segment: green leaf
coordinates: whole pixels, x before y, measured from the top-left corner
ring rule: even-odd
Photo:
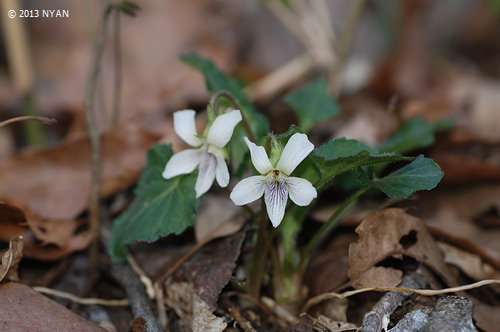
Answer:
[[[414,118],[406,123],[384,143],[378,148],[382,151],[388,151],[400,153],[408,152],[417,148],[421,148],[429,146],[435,142],[435,131],[436,129],[434,125],[427,122],[421,118]]]
[[[382,178],[368,179],[367,176],[363,176],[361,180],[366,184],[382,191],[390,197],[395,198],[407,198],[412,196],[417,190],[430,190],[436,187],[442,178],[444,173],[436,163],[432,159],[419,155],[415,160],[406,166]]]
[[[327,83],[322,77],[311,82],[305,86],[289,93],[284,97],[284,101],[296,112],[299,120],[299,124],[302,129],[307,132],[318,122],[327,120],[340,114],[340,108],[338,104],[329,93]]]
[[[197,200],[194,188],[197,177],[196,173],[178,176],[166,181],[162,176],[162,172],[167,162],[173,154],[171,145],[155,144],[148,152],[148,161],[135,192],[136,198],[128,210],[114,220],[109,246],[110,253],[113,261],[118,262],[124,261],[126,253],[126,245],[135,241],[142,241],[153,242],[159,238],[173,233],[180,234],[194,223]]]
[[[342,138],[331,140],[314,150],[310,156],[321,172],[321,184],[326,183],[334,177],[340,174],[358,167],[368,165],[372,165],[382,163],[393,162],[401,160],[411,160],[414,158],[406,157],[396,153],[381,153],[376,149],[363,144],[355,140]]]
[[[268,123],[266,117],[255,109],[253,105],[249,102],[237,81],[229,78],[216,68],[213,62],[196,54],[189,54],[181,57],[181,59],[201,72],[204,76],[207,89],[210,93],[216,93],[222,90],[229,92],[241,107],[241,111],[248,121],[251,128],[255,134],[257,139],[267,135],[268,127]],[[235,173],[241,173],[241,165],[245,162],[248,152],[246,145],[244,142],[243,137],[247,135],[242,125],[240,123],[235,129],[233,136],[230,142],[231,152],[231,164]]]

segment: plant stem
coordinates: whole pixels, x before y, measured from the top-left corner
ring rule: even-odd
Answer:
[[[91,182],[89,202],[89,211],[90,233],[93,239],[89,253],[89,261],[91,266],[95,266],[97,259],[98,240],[100,232],[100,224],[99,209],[101,173],[101,156],[100,133],[97,126],[95,110],[95,92],[99,76],[100,62],[103,52],[109,14],[109,1],[105,0],[103,4],[104,13],[100,28],[96,36],[94,43],[93,55],[89,78],[87,85],[84,102],[88,129],[91,147]]]
[[[234,108],[240,110],[240,111],[242,118],[242,123],[248,136],[252,142],[256,143],[256,137],[253,132],[246,118],[244,113],[242,112],[241,107],[237,100],[227,91],[223,90],[219,91],[211,97],[210,104],[215,106],[213,107],[218,110],[218,99],[221,97],[225,98],[231,103]]]
[[[299,271],[303,272],[308,263],[311,256],[314,251],[321,246],[321,245],[330,234],[333,230],[338,224],[341,219],[341,217],[347,208],[348,208],[362,195],[370,189],[368,185],[359,190],[342,203],[332,215],[321,227],[315,234],[309,242],[303,252],[300,260],[299,267]]]
[[[114,90],[112,112],[112,117],[111,122],[112,126],[116,126],[119,122],[120,108],[120,104],[122,76],[122,66],[121,47],[120,24],[120,10],[114,10],[114,43],[113,47],[114,51]]]
[[[329,85],[334,96],[339,97],[341,88],[343,67],[344,66],[354,38],[357,26],[367,0],[354,0],[349,11],[344,28],[341,34],[338,42],[337,55],[330,74]]]

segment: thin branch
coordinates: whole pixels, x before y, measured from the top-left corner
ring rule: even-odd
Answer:
[[[132,310],[134,318],[136,321],[140,319],[144,320],[145,325],[143,331],[148,332],[157,332],[162,330],[153,314],[149,305],[149,300],[145,294],[144,287],[139,278],[130,267],[128,264],[112,264],[111,270],[113,275],[126,290],[127,296],[130,300]]]
[[[489,279],[476,282],[471,284],[438,290],[423,289],[399,287],[379,287],[363,288],[351,291],[348,291],[341,293],[330,292],[318,295],[308,300],[303,310],[306,311],[314,305],[329,299],[337,298],[342,299],[361,293],[372,291],[376,291],[381,292],[385,291],[404,292],[412,293],[425,296],[431,296],[468,290],[477,288],[491,284],[500,284],[500,280],[496,279]]]
[[[155,292],[153,284],[151,280],[145,273],[137,263],[131,254],[127,254],[127,261],[131,267],[134,272],[138,275],[146,290],[146,293],[151,300],[155,297]]]
[[[348,55],[357,30],[359,20],[363,12],[364,7],[366,3],[366,0],[354,0],[346,19],[346,23],[338,41],[337,54],[330,76],[329,85],[332,92],[337,98],[340,94],[342,79],[342,75],[346,60]]]
[[[281,66],[249,85],[244,91],[252,102],[267,100],[281,93],[299,80],[306,76],[314,67],[315,63],[313,57],[308,52],[292,60]]]
[[[130,301],[126,299],[112,300],[108,300],[96,298],[84,298],[78,297],[70,293],[44,287],[38,286],[31,287],[36,291],[40,293],[57,297],[69,300],[75,303],[82,305],[91,305],[114,306],[130,306]]]
[[[122,81],[122,67],[121,44],[121,39],[120,10],[114,10],[114,46],[113,44],[114,51],[114,90],[112,112],[112,118],[111,120],[112,126],[116,126],[119,122],[120,108],[120,104]]]
[[[244,317],[243,316],[236,307],[232,306],[229,310],[229,313],[245,332],[257,332],[250,322]]]
[[[100,223],[99,208],[101,177],[101,156],[100,133],[97,126],[95,110],[95,92],[99,76],[100,62],[102,57],[109,16],[109,0],[105,0],[103,4],[104,12],[100,28],[95,40],[91,67],[85,95],[84,106],[85,104],[86,120],[89,133],[91,148],[91,182],[89,202],[89,211],[90,231],[93,241],[90,248],[89,257],[90,265],[95,266],[97,258],[97,241],[100,231]]]
[[[57,123],[57,120],[54,118],[50,118],[42,116],[21,116],[13,118],[0,122],[0,127],[2,127],[12,123],[23,121],[32,120],[40,121],[42,123],[46,125],[52,125]]]

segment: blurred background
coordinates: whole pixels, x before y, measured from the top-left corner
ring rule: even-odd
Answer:
[[[96,96],[96,109],[102,131],[108,127],[112,111],[117,68],[120,82],[119,110],[121,123],[129,121],[140,122],[146,129],[161,135],[169,128],[168,114],[177,109],[192,107],[202,110],[208,98],[201,75],[180,60],[179,55],[195,52],[211,59],[225,72],[236,77],[245,85],[250,96],[274,121],[272,127],[280,133],[294,120],[292,113],[278,99],[283,93],[317,75],[338,76],[329,82],[342,103],[345,119],[327,134],[354,137],[374,144],[397,127],[392,116],[386,111],[397,98],[398,116],[411,117],[418,115],[434,120],[452,115],[461,120],[460,124],[487,141],[499,139],[500,112],[497,112],[500,68],[500,6],[497,0],[398,1],[394,0],[258,1],[208,0],[170,1],[148,0],[136,3],[140,8],[134,17],[121,13],[118,21],[114,16],[109,19]],[[103,1],[34,1],[6,0],[2,2],[0,57],[0,115],[2,120],[32,112],[59,119],[60,125],[41,128],[43,138],[36,134],[31,144],[56,143],[68,135],[85,129],[83,102],[92,57],[93,43],[102,21]],[[1,129],[1,157],[6,158],[18,148],[29,144],[30,136],[25,131],[26,123]],[[67,11],[70,17],[7,17],[10,7],[29,11],[49,9]]]

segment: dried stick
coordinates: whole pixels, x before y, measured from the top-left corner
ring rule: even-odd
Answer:
[[[139,278],[130,267],[128,264],[113,264],[111,270],[114,277],[122,284],[126,291],[128,297],[130,301],[133,314],[135,320],[144,320],[144,332],[156,332],[163,331],[157,322],[155,317],[152,312],[149,305],[149,301],[145,293],[144,287]]]
[[[97,259],[98,241],[100,230],[99,202],[100,198],[101,166],[101,156],[100,133],[97,126],[95,110],[95,92],[99,76],[100,62],[103,53],[109,15],[109,0],[105,0],[103,4],[104,12],[100,28],[95,38],[92,61],[89,77],[86,90],[84,103],[86,115],[86,120],[90,139],[91,149],[91,182],[89,202],[89,211],[90,233],[93,239],[89,253],[89,258],[90,266],[95,267]]]
[[[252,102],[267,100],[282,92],[299,80],[304,77],[314,68],[315,64],[313,56],[307,53],[296,58],[274,70],[262,78],[254,82],[245,89],[245,92]]]
[[[346,20],[346,23],[338,42],[337,55],[332,70],[330,74],[329,85],[332,92],[337,98],[340,94],[343,69],[355,35],[359,20],[363,11],[363,9],[366,3],[366,0],[355,0],[352,4]]]
[[[53,296],[69,300],[75,303],[82,305],[91,305],[114,306],[129,306],[130,304],[129,300],[125,299],[113,300],[108,300],[96,298],[84,298],[78,297],[70,293],[44,287],[38,286],[34,286],[33,289],[39,293]]]
[[[120,108],[120,103],[122,80],[122,64],[121,47],[120,14],[121,16],[120,10],[115,10],[114,13],[114,43],[113,47],[114,51],[114,91],[113,98],[112,115],[111,122],[112,126],[116,126],[119,122]]]
[[[243,328],[245,332],[257,332],[250,322],[244,317],[242,315],[238,310],[236,307],[232,306],[229,310],[230,315],[234,318],[235,321],[239,324],[241,328]]]
[[[0,122],[0,127],[2,127],[12,123],[29,120],[36,120],[46,125],[52,125],[57,123],[57,120],[53,118],[50,118],[42,116],[18,116],[20,117],[16,117]]]

